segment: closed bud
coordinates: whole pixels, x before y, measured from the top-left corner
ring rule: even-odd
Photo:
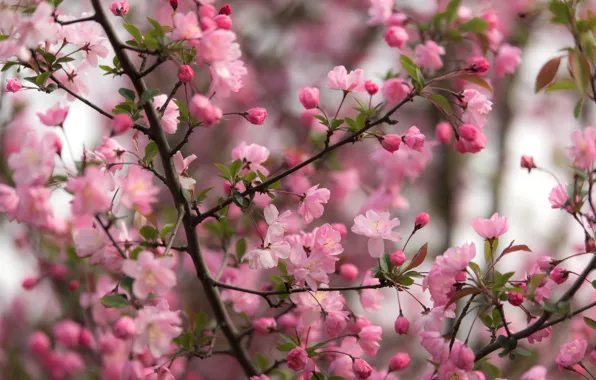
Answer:
[[[402,370],[408,367],[410,363],[411,360],[409,354],[404,352],[399,352],[401,353],[398,353],[390,359],[389,366],[392,372],[393,371],[397,371]]]
[[[347,229],[344,223],[335,223],[330,226],[334,229],[334,230],[340,233],[341,238],[344,238],[347,234]]]
[[[560,267],[555,267],[551,273],[551,277],[555,283],[560,284],[564,283],[568,278],[570,273],[566,270]]]
[[[277,324],[274,318],[260,318],[253,321],[253,327],[257,333],[263,335],[267,335],[272,332],[276,330],[277,326]]]
[[[187,83],[193,80],[194,76],[194,72],[191,66],[187,65],[181,65],[179,68],[178,73],[178,77],[179,81],[183,83]]]
[[[217,9],[213,6],[209,4],[204,4],[200,6],[198,10],[198,14],[200,18],[214,18],[217,14]]]
[[[320,97],[320,90],[316,87],[304,87],[299,94],[299,100],[305,109],[312,109],[317,107],[319,103]]]
[[[41,357],[48,353],[50,349],[51,345],[50,339],[45,333],[40,331],[37,331],[31,334],[27,342],[27,346],[30,351],[34,354]]]
[[[451,124],[448,122],[442,122],[437,125],[435,132],[435,136],[438,141],[443,144],[449,144],[451,140],[453,131],[452,130]]]
[[[228,15],[228,16],[231,15],[232,11],[232,9],[231,5],[227,4],[225,4],[220,8],[219,13],[219,14]]]
[[[79,281],[75,280],[71,280],[68,284],[68,288],[70,291],[74,291],[77,290],[80,284],[79,285]]]
[[[363,380],[363,379],[367,379],[371,376],[372,372],[372,368],[367,362],[362,359],[359,358],[354,360],[353,364],[352,369],[357,378]]]
[[[407,31],[403,27],[399,26],[390,26],[385,32],[383,36],[388,45],[391,47],[402,49],[405,45],[409,38]]]
[[[133,127],[134,123],[131,117],[127,114],[118,114],[114,116],[114,117],[111,123],[111,127],[115,135],[119,135],[124,133]]]
[[[418,214],[415,220],[415,227],[416,229],[420,229],[424,227],[429,223],[430,217],[428,213],[422,212]]]
[[[217,15],[213,19],[218,28],[225,30],[231,30],[233,25],[232,20],[229,16],[221,14]]]
[[[10,92],[14,93],[18,91],[22,88],[22,85],[19,80],[15,78],[10,78],[12,79],[6,79],[7,84],[6,89],[9,93]]]
[[[459,134],[462,139],[469,141],[475,141],[478,137],[479,133],[478,129],[474,125],[468,124],[464,124],[460,126],[459,130]]]
[[[36,287],[39,281],[40,280],[36,277],[27,277],[22,281],[22,285],[23,289],[27,290],[31,290]]]
[[[480,73],[480,74],[484,73],[489,70],[490,65],[488,61],[485,57],[479,56],[475,57],[472,57],[467,60],[467,65],[466,70],[467,70],[474,73]]]
[[[408,319],[402,315],[401,315],[395,320],[394,324],[394,328],[396,333],[400,335],[404,335],[408,333],[409,327],[410,324]]]
[[[524,298],[525,297],[521,294],[516,292],[509,292],[508,295],[508,301],[511,305],[515,306],[519,306],[523,304]]]
[[[93,348],[95,343],[93,335],[90,330],[86,329],[82,329],[79,335],[79,341],[78,339],[79,346],[90,349]]]
[[[347,263],[349,264],[345,264],[341,265],[340,270],[340,274],[345,280],[350,281],[350,282],[355,280],[358,276],[359,272],[358,268],[353,264]]]
[[[178,7],[179,1],[177,0],[170,0],[170,4],[174,11],[176,11]]]
[[[365,83],[365,89],[370,96],[371,94],[371,96],[375,94],[379,91],[379,86],[375,83],[370,80],[367,80]]]
[[[131,318],[126,316],[122,316],[124,317],[119,318],[114,325],[113,330],[114,336],[120,339],[125,340],[132,338],[136,332],[136,328],[135,321]]]
[[[521,168],[528,169],[528,172],[531,172],[531,169],[537,168],[533,157],[531,156],[527,156],[523,155],[521,158],[521,160],[520,164]]]
[[[257,125],[262,125],[264,122],[267,116],[267,112],[265,108],[252,108],[247,111],[245,117],[250,123]]]
[[[455,279],[458,282],[462,283],[466,281],[467,279],[467,275],[466,271],[460,271],[460,272],[456,274]]]
[[[401,266],[407,259],[403,251],[399,250],[397,250],[390,255],[390,259],[391,263],[395,266]]]
[[[396,152],[394,151],[400,150],[399,149],[401,142],[401,138],[399,135],[395,134],[388,134],[384,136],[383,135],[381,142],[381,146],[387,151],[391,153]]]

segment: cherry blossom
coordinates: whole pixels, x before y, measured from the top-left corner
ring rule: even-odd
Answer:
[[[372,210],[368,210],[365,215],[358,215],[354,220],[354,224],[351,229],[354,233],[368,237],[368,248],[369,254],[373,257],[380,257],[384,250],[384,244],[383,240],[387,240],[396,242],[401,240],[401,234],[391,230],[400,225],[400,222],[398,218],[390,219],[390,214],[387,212],[378,213]]]

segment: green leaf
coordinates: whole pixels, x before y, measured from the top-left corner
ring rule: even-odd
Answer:
[[[592,319],[588,317],[583,317],[583,319],[587,326],[589,326],[591,328],[596,330],[596,320]]]
[[[379,258],[379,262],[381,270],[387,273],[390,273],[393,266],[390,259],[390,255],[388,253],[384,253],[380,259]]]
[[[244,181],[249,183],[256,179],[257,175],[255,172],[248,172],[243,178]]]
[[[418,65],[407,56],[405,55],[400,55],[400,62],[403,68],[408,74],[412,79],[413,81],[417,81],[421,83],[423,86],[423,80],[424,79],[420,80],[419,75],[420,70]]]
[[[344,123],[344,119],[334,119],[332,120],[331,121],[331,129],[334,130],[338,128]]]
[[[264,370],[268,368],[269,366],[269,361],[262,352],[257,352],[255,356],[255,360],[258,367],[262,370]]]
[[[290,351],[296,347],[296,344],[292,342],[287,342],[276,346],[276,349],[281,352],[285,352]]]
[[[235,249],[236,255],[236,256],[240,261],[242,259],[245,253],[247,248],[247,244],[245,238],[242,238],[237,241]]]
[[[138,256],[138,254],[144,249],[141,247],[136,247],[130,254],[130,259],[132,260],[136,260]]]
[[[555,57],[546,62],[542,67],[540,71],[537,76],[535,84],[535,92],[537,93],[552,82],[555,78],[559,68],[561,60],[561,57]]]
[[[313,117],[314,117],[320,121],[320,123],[326,126],[330,125],[329,124],[328,119],[325,117],[321,115],[313,115]]]
[[[468,265],[476,275],[479,278],[483,277],[482,276],[482,271],[480,267],[477,263],[473,262],[470,262]]]
[[[575,82],[570,81],[566,80],[562,80],[558,82],[556,82],[551,84],[546,87],[546,93],[550,93],[555,91],[564,90],[576,90],[577,88]]]
[[[151,141],[145,148],[145,154],[143,160],[143,161],[147,162],[151,162],[155,157],[158,153],[158,148],[155,142]]]
[[[242,160],[238,159],[234,161],[233,161],[229,168],[230,175],[232,179],[235,179],[240,172],[240,171],[242,168]]]
[[[484,325],[490,329],[492,327],[493,323],[492,318],[487,314],[480,314],[479,318]]]
[[[459,27],[459,31],[461,32],[482,33],[486,31],[488,27],[489,26],[487,22],[481,18],[476,17],[464,23]]]
[[[231,181],[229,182],[232,182],[232,179],[230,171],[225,165],[219,163],[215,163],[215,166],[219,169],[222,174],[223,178],[224,178]]]
[[[499,368],[492,364],[487,362],[486,362],[483,364],[484,368],[492,378],[500,378],[501,376],[501,372]]]
[[[502,347],[508,351],[513,351],[517,346],[517,341],[514,337],[509,338],[503,335],[499,335],[497,338],[496,342]]]
[[[134,102],[136,95],[134,91],[129,89],[124,88],[120,88],[118,91],[123,97],[129,100]]]
[[[161,26],[159,22],[151,18],[147,17],[148,20],[150,24],[154,27],[154,31],[156,32],[158,36],[164,36],[165,34],[163,27]]]
[[[143,92],[140,98],[140,103],[144,103],[150,100],[154,97],[160,94],[160,91],[156,89],[151,89],[144,92]],[[134,102],[134,98],[130,100],[133,100]]]
[[[6,63],[5,63],[1,71],[4,72],[8,70],[12,67],[19,64],[18,62],[14,62],[10,61]]]
[[[141,228],[139,232],[141,236],[147,240],[154,241],[155,241],[160,237],[159,233],[154,227],[146,225]]]
[[[577,87],[581,95],[585,94],[591,80],[590,75],[591,77],[590,71],[591,73],[590,65],[586,57],[583,53],[573,50],[568,52],[568,58],[569,68],[574,79]]]
[[[543,279],[545,278],[546,274],[542,273],[538,274],[532,275],[529,282],[528,291],[532,295],[536,289]]]
[[[453,112],[452,108],[448,100],[443,95],[436,93],[435,93],[426,98],[430,101],[436,106],[440,109],[442,109],[444,113],[449,114]]]
[[[486,239],[484,246],[484,254],[485,260],[488,264],[489,263],[491,262],[494,256],[495,251],[497,250],[498,244],[498,239],[494,239],[492,242],[492,246],[490,241]]]
[[[584,103],[584,99],[586,98],[581,98],[575,106],[574,109],[573,114],[576,119],[580,119],[579,118],[581,115]]]
[[[35,82],[38,86],[43,87],[48,79],[52,74],[51,72],[45,72],[37,76]]]
[[[415,281],[411,277],[405,276],[400,276],[396,281],[400,284],[405,286],[409,286],[413,285]]]
[[[209,319],[207,313],[203,312],[197,312],[195,316],[195,332],[199,332],[205,329],[209,321]]]
[[[126,23],[124,23],[123,26],[130,34],[134,39],[141,43],[143,42],[143,38],[142,34],[138,28],[134,25]]]
[[[172,223],[168,223],[162,228],[160,232],[160,236],[163,238],[167,237],[174,228],[174,224]]]
[[[100,301],[105,307],[112,308],[122,308],[126,307],[130,304],[124,294],[116,294],[114,295],[109,295],[103,296],[100,300]]]
[[[549,4],[549,9],[553,15],[551,22],[560,24],[567,25],[571,24],[572,20],[572,15],[571,11],[570,6],[566,1],[556,0],[551,0]]]
[[[596,280],[593,280],[591,283],[592,286],[595,290],[596,288]]]
[[[134,280],[133,278],[126,276],[119,282],[119,288],[120,288],[126,291],[130,294],[132,294],[132,287]]]
[[[450,24],[456,19],[461,2],[461,0],[451,0],[446,7],[445,13],[445,17],[447,21],[448,24]]]

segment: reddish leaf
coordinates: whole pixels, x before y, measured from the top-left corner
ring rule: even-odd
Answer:
[[[469,287],[460,290],[451,298],[445,307],[445,310],[452,304],[464,297],[472,294],[476,294],[481,293],[481,290],[477,288],[473,287]]]
[[[489,83],[479,76],[473,75],[459,75],[458,78],[475,84],[486,89],[491,92],[493,91],[492,88]]]
[[[530,248],[526,245],[511,245],[505,249],[502,253],[501,256],[504,256],[510,253],[521,251],[532,252]]]
[[[418,251],[416,254],[413,258],[411,262],[405,270],[404,272],[406,272],[419,266],[423,263],[427,254],[428,243],[425,243]]]
[[[535,92],[538,92],[549,84],[554,80],[560,65],[561,57],[555,57],[550,60],[544,64],[536,78],[535,88]]]

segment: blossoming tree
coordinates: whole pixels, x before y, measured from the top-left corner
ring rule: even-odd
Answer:
[[[286,14],[323,6],[324,17],[354,15],[356,28],[343,30],[357,46],[335,46],[325,80],[299,79],[301,90],[292,93],[290,109],[302,109],[298,119],[285,110],[273,79],[264,95],[253,90],[257,78],[265,82],[275,74],[275,57],[260,60],[250,48],[250,36],[232,22],[255,10],[250,1],[216,5],[207,0],[141,2],[80,0],[86,12],[75,14],[63,0],[2,0],[0,52],[7,92],[16,93],[3,134],[5,183],[0,185],[0,212],[28,232],[15,240],[36,258],[38,273],[22,281],[23,290],[34,292],[49,282],[60,310],[7,338],[1,363],[8,378],[92,379],[397,379],[399,375],[438,380],[503,378],[550,379],[546,365],[535,365],[533,344],[550,338],[554,326],[580,326],[548,360],[562,375],[596,379],[595,291],[596,213],[592,199],[596,153],[596,130],[590,126],[572,133],[567,160],[571,181],[554,186],[548,200],[584,235],[584,244],[576,254],[537,257],[525,270],[506,271],[506,263],[533,251],[529,242],[505,239],[510,220],[498,214],[480,216],[468,223],[478,239],[446,246],[442,237],[428,234],[428,242],[415,247],[413,237],[430,228],[432,212],[420,212],[414,217],[396,217],[408,204],[404,189],[426,171],[440,149],[444,160],[475,155],[491,145],[489,116],[503,99],[492,91],[518,70],[524,38],[515,38],[505,25],[512,14],[531,23],[543,19],[566,30],[572,44],[543,65],[535,81],[535,92],[567,90],[578,100],[572,112],[577,119],[596,98],[595,15],[586,0],[551,0],[542,5],[527,1],[495,1],[499,13],[486,2],[438,1],[431,13],[421,13],[392,0],[299,2],[270,17],[282,29],[270,35],[286,36]],[[292,126],[312,132],[301,139],[283,139],[283,152],[251,141],[251,130],[228,150],[234,129],[244,122],[259,130],[271,114],[279,114],[278,129],[293,136]],[[103,119],[97,144],[79,149],[69,139],[70,110],[83,105]],[[363,49],[378,42],[399,57],[380,78],[357,67]],[[20,93],[59,94],[65,98],[36,114],[37,129],[24,122]],[[97,101],[98,82],[87,80],[89,72],[100,72],[116,87],[105,104]],[[324,37],[317,28],[294,32],[297,46],[304,32],[313,52]],[[389,328],[369,321],[368,314],[382,309],[394,323]],[[57,212],[50,197],[57,193],[69,196],[69,212]],[[529,173],[550,171],[523,155],[520,166]],[[354,210],[351,192],[363,187],[366,195]],[[588,258],[579,270],[568,268],[570,258]],[[409,337],[396,344],[383,344],[398,335]],[[397,307],[387,307],[389,293],[397,300]],[[397,122],[419,113],[416,123]],[[451,200],[446,190],[438,198]]]

